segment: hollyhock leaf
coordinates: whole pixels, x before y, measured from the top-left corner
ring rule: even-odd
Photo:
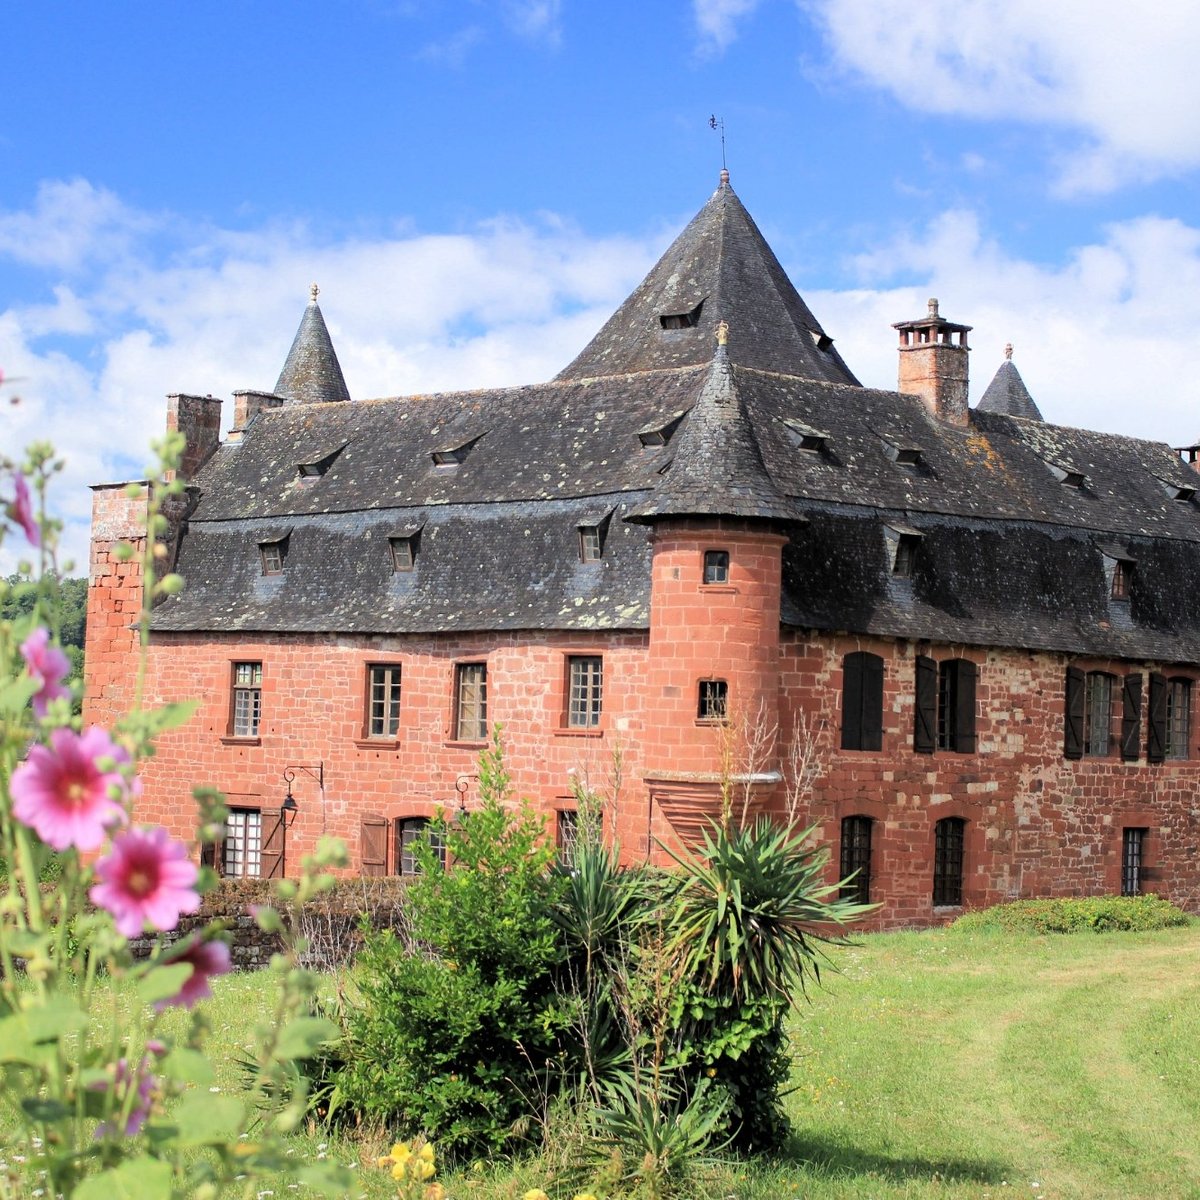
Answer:
[[[280,1032],[273,1056],[276,1061],[285,1061],[310,1057],[322,1046],[337,1039],[339,1029],[331,1022],[322,1018],[300,1017],[289,1022]]]
[[[38,680],[23,675],[0,686],[0,714],[7,716],[14,716],[22,712],[30,703],[33,697],[39,690],[40,685]]]
[[[347,1195],[354,1184],[354,1177],[346,1168],[338,1164],[326,1163],[302,1167],[297,1173],[297,1178],[300,1183],[324,1195],[334,1197],[343,1197]]]
[[[164,1058],[161,1065],[162,1075],[175,1082],[192,1084],[202,1087],[210,1086],[215,1076],[212,1065],[204,1053],[184,1047],[176,1047]]]
[[[20,1102],[21,1109],[33,1120],[42,1123],[53,1123],[64,1119],[73,1115],[73,1110],[60,1102],[52,1098],[24,1097]]]
[[[125,1160],[117,1167],[87,1178],[72,1193],[74,1200],[170,1200],[172,1193],[173,1170],[170,1163],[146,1156]]]
[[[167,704],[146,713],[146,729],[151,735],[182,726],[195,713],[199,702],[190,700]]]
[[[158,1001],[169,999],[177,994],[192,974],[194,969],[190,963],[174,963],[155,967],[139,980],[136,986],[138,999],[144,1004],[153,1004]]]
[[[235,1098],[191,1091],[184,1094],[170,1115],[169,1127],[175,1130],[170,1140],[179,1148],[212,1145],[224,1145],[236,1140],[246,1114],[243,1104]],[[167,1123],[156,1125],[156,1135],[166,1133]]]

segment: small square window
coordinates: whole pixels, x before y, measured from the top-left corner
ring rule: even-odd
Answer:
[[[729,583],[729,552],[720,550],[711,550],[704,553],[703,583],[708,585]]]
[[[727,715],[728,697],[728,681],[717,679],[699,681],[697,719],[704,720],[725,721]]]
[[[261,713],[262,662],[238,662],[233,665],[233,681],[230,731],[233,737],[257,737],[259,733]]]
[[[262,571],[262,575],[276,575],[282,573],[286,556],[287,543],[285,539],[271,542],[264,542],[259,545]]]
[[[398,732],[401,692],[401,666],[394,664],[373,664],[368,667],[368,694],[367,735],[371,738],[395,738]]]
[[[581,562],[599,562],[602,557],[602,542],[601,531],[598,526],[589,525],[578,527],[579,541],[579,554]]]
[[[603,678],[603,659],[599,656],[571,656],[568,660],[567,726],[571,728],[594,728],[599,726],[602,708]]]
[[[487,683],[485,663],[463,663],[456,666],[455,695],[455,716],[454,723],[455,739],[459,741],[485,741],[487,737]]]

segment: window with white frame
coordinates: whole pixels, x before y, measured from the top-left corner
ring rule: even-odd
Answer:
[[[262,841],[262,813],[257,809],[230,808],[227,813],[222,849],[222,874],[227,877],[240,878],[258,878],[261,873]]]
[[[235,737],[258,737],[260,728],[261,712],[262,662],[238,662],[233,664],[233,680],[231,714],[231,734]]]

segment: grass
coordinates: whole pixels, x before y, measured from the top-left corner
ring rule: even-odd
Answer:
[[[796,1083],[789,1100],[797,1132],[784,1159],[735,1165],[708,1178],[695,1195],[756,1200],[802,1197],[824,1200],[1039,1197],[1048,1200],[1200,1196],[1200,925],[1157,933],[1027,937],[943,931],[870,936],[833,954],[841,972],[824,974],[824,986],[796,1010]],[[255,975],[221,980],[210,1009],[219,1087],[237,1086],[230,1059],[248,1038],[261,987]],[[498,1164],[444,1180],[453,1199],[514,1200],[528,1187],[543,1186],[554,1196],[546,1165],[531,1160],[514,1168]],[[296,1138],[296,1154],[370,1164],[383,1141],[360,1143],[319,1136]],[[383,1171],[361,1165],[361,1194],[372,1198],[394,1195]]]

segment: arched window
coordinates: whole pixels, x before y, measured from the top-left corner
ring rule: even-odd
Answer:
[[[960,818],[945,818],[936,823],[935,836],[933,886],[933,906],[961,906],[964,874],[964,837],[966,822]]]
[[[840,888],[840,897],[865,904],[870,902],[870,884],[872,819],[866,816],[856,815],[845,817],[841,822],[840,879],[849,881]]]

